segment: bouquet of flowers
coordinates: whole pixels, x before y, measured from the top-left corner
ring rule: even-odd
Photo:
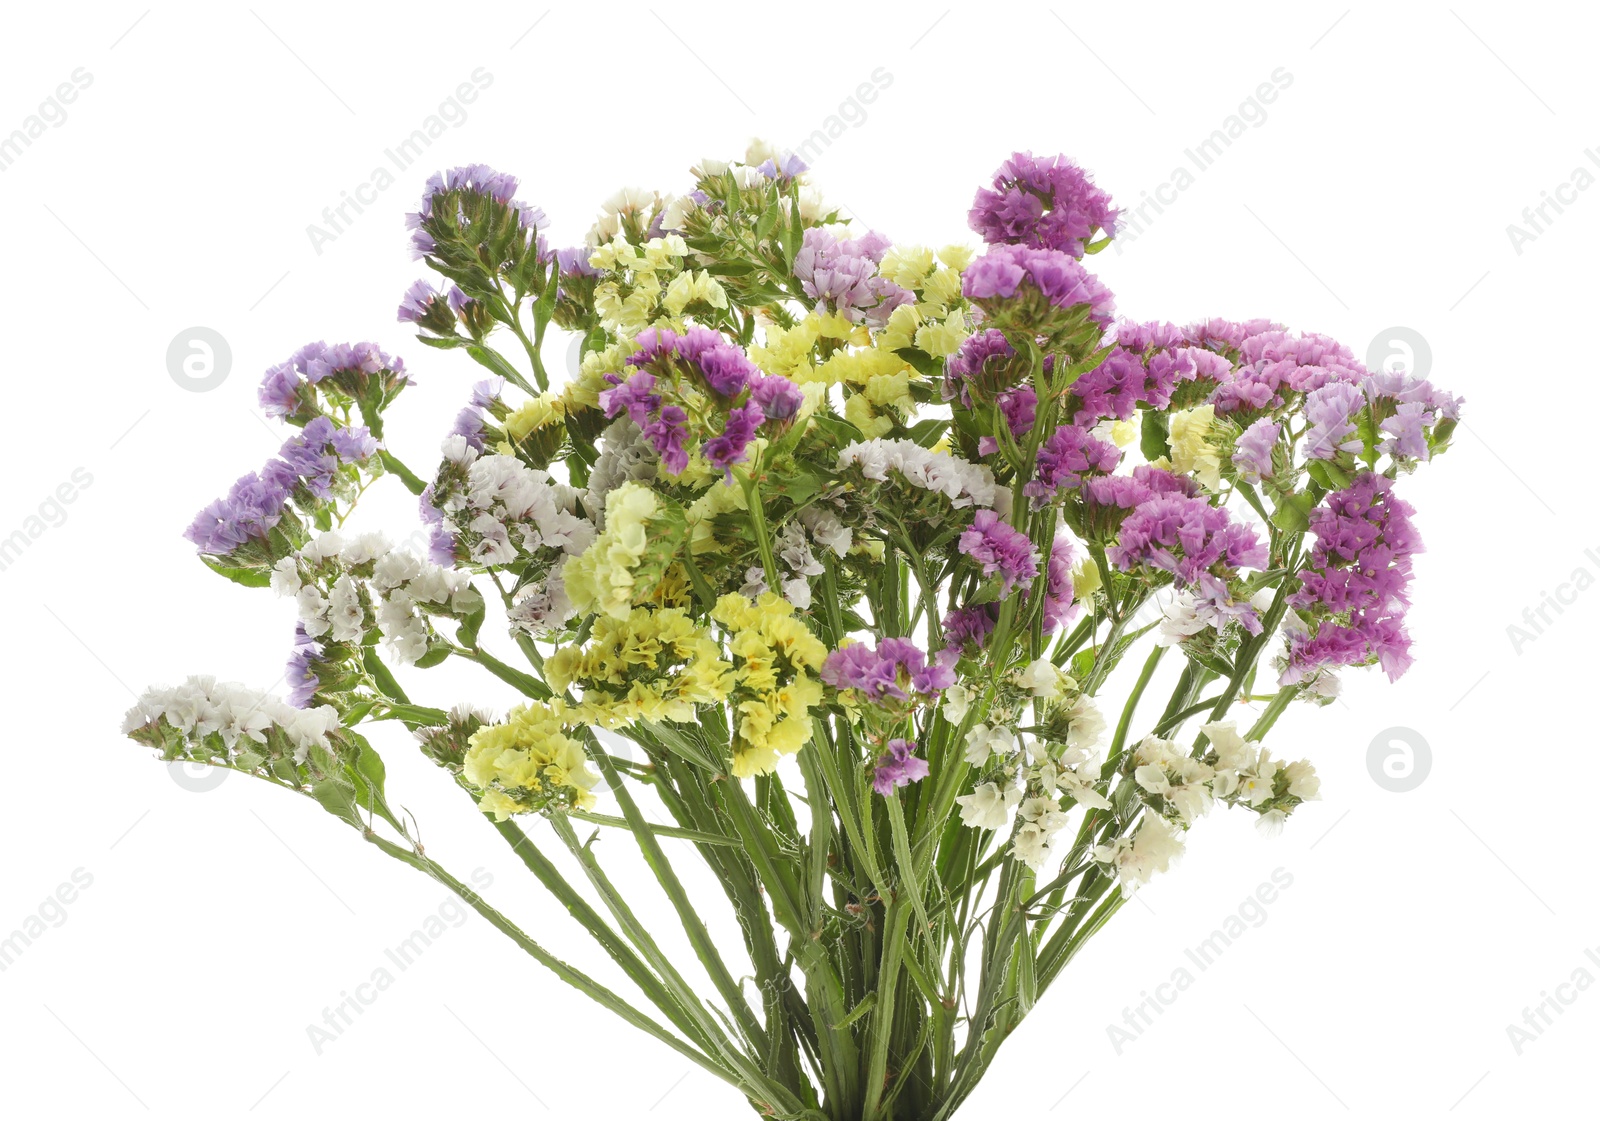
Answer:
[[[761,1116],[818,1121],[945,1121],[970,1094],[1005,1039],[1137,887],[1171,866],[1190,827],[1220,802],[1275,828],[1319,790],[1311,763],[1279,761],[1260,742],[1291,702],[1329,703],[1343,668],[1378,664],[1393,679],[1410,664],[1404,618],[1418,537],[1397,480],[1449,445],[1460,401],[1417,378],[1365,368],[1341,343],[1260,320],[1177,325],[1115,318],[1112,295],[1084,263],[1116,235],[1112,200],[1069,158],[1014,154],[977,193],[967,220],[984,246],[912,247],[846,225],[792,156],[756,143],[740,162],[702,161],[682,196],[627,189],[607,201],[584,246],[551,250],[542,210],[517,199],[517,180],[477,164],[434,176],[409,224],[414,252],[445,284],[415,283],[398,310],[425,347],[459,352],[487,372],[444,437],[438,467],[415,472],[384,442],[384,416],[411,382],[403,362],[371,343],[308,345],[265,373],[260,402],[294,431],[277,457],[199,514],[186,534],[211,570],[291,600],[298,615],[283,699],[203,676],[143,695],[124,730],[164,758],[233,769],[310,798],[383,853],[438,879],[561,979],[737,1089]],[[567,965],[424,851],[364,729],[397,720],[617,968],[609,983]],[[607,872],[590,830],[627,833],[682,925],[695,960],[673,961]],[[414,700],[388,663],[422,670],[452,658],[476,664],[519,697],[510,711]],[[360,495],[387,474],[418,496],[426,550],[345,528]],[[742,940],[711,937],[721,901],[689,896],[678,868],[704,861]],[[549,327],[577,338],[582,369],[553,387],[543,359]]]

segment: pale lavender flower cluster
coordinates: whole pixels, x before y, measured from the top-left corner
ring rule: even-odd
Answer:
[[[1104,326],[1111,323],[1114,312],[1114,298],[1109,290],[1075,258],[1059,250],[1030,248],[1018,245],[996,245],[972,262],[963,274],[963,294],[969,299],[982,303],[1008,300],[1036,291],[1052,307],[1059,309],[1087,307],[1090,318]]]
[[[515,210],[519,227],[525,231],[533,231],[537,237],[537,251],[541,258],[548,256],[542,235],[537,234],[549,224],[543,210],[514,198],[519,182],[515,176],[498,172],[483,164],[470,164],[429,176],[418,212],[406,214],[406,227],[414,232],[411,236],[413,257],[419,259],[434,254],[437,248],[434,237],[424,226],[434,216],[434,207],[440,196],[454,192],[461,192],[489,199]],[[456,223],[464,227],[468,220],[457,205]]]
[[[1200,575],[1220,563],[1234,569],[1242,567],[1265,568],[1268,554],[1252,528],[1232,521],[1226,510],[1210,504],[1202,498],[1165,493],[1143,501],[1122,521],[1118,542],[1107,550],[1107,559],[1125,571],[1143,566],[1171,573],[1178,582],[1188,585],[1196,584]]]
[[[910,701],[913,694],[929,697],[953,685],[956,679],[952,666],[955,659],[952,651],[942,651],[931,663],[922,651],[905,639],[885,638],[875,648],[859,643],[844,647],[829,653],[820,672],[821,681],[840,690],[858,690],[871,702],[882,704]]]
[[[1039,553],[1027,535],[1004,522],[994,510],[978,510],[971,526],[960,535],[958,546],[960,552],[976,561],[985,577],[997,574],[1001,577],[1003,592],[1008,593],[1017,582],[1031,582],[1038,574]]]
[[[1291,629],[1283,685],[1308,680],[1322,667],[1362,665],[1377,661],[1393,681],[1411,665],[1410,638],[1404,626],[1413,556],[1423,550],[1420,539],[1411,521],[1412,507],[1394,495],[1392,479],[1364,472],[1346,489],[1328,494],[1310,516],[1310,529],[1318,540],[1300,577],[1301,588],[1290,597],[1289,605],[1301,613],[1303,628]]]
[[[1073,545],[1067,537],[1060,537],[1054,542],[1047,565],[1047,577],[1043,610],[1043,632],[1048,635],[1062,628],[1076,616],[1078,608],[1075,599],[1075,590],[1072,578],[1072,567],[1075,559]]]
[[[929,773],[929,762],[914,755],[916,744],[898,737],[887,742],[885,753],[877,758],[873,778],[873,786],[876,793],[885,796],[891,795],[896,788],[903,787],[927,777]]]
[[[879,274],[879,266],[890,242],[881,234],[870,232],[860,238],[841,240],[827,227],[811,227],[804,231],[802,245],[795,255],[793,270],[805,293],[818,301],[820,310],[840,313],[853,322],[865,321],[880,328],[895,308],[915,300],[913,295]]]
[[[321,661],[323,646],[307,633],[303,622],[297,622],[293,644],[285,673],[285,681],[288,686],[287,701],[294,707],[304,709],[309,707],[322,683],[315,668]]]
[[[1086,172],[1066,156],[1036,157],[1029,152],[1017,152],[996,171],[991,188],[979,188],[969,215],[969,226],[989,243],[1009,243],[1061,251],[1080,258],[1085,253],[1085,245],[1099,230],[1114,231],[1118,214],[1108,194],[1096,186]]]
[[[318,417],[283,445],[278,455],[259,472],[240,477],[226,495],[200,511],[184,535],[202,554],[225,555],[252,540],[263,540],[281,520],[285,505],[298,490],[309,500],[327,500],[339,467],[364,461],[378,452],[378,443],[364,426],[337,428],[326,417]]]
[[[327,382],[349,395],[356,396],[365,380],[382,374],[390,386],[410,384],[403,360],[389,355],[373,342],[330,344],[317,340],[302,347],[287,360],[267,369],[258,391],[258,399],[266,414],[280,418],[298,415],[307,404],[306,389]]]
[[[499,403],[505,385],[504,378],[494,377],[476,382],[469,402],[457,415],[448,435],[461,437],[476,451],[483,451],[485,446],[483,433],[486,423],[486,414]]]
[[[1245,429],[1236,441],[1232,462],[1242,480],[1248,483],[1256,483],[1273,472],[1273,454],[1281,435],[1281,424],[1269,416],[1258,419]]]

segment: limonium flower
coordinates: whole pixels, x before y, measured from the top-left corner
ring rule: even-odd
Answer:
[[[887,743],[885,752],[877,758],[873,774],[873,788],[879,795],[890,796],[895,789],[923,779],[929,774],[929,763],[915,755],[916,745],[904,739],[896,738]]]
[[[1393,494],[1393,480],[1364,472],[1345,490],[1330,493],[1310,514],[1310,530],[1318,538],[1290,604],[1304,616],[1308,630],[1291,636],[1281,681],[1286,684],[1306,680],[1320,668],[1380,663],[1392,681],[1402,675],[1411,663],[1410,638],[1404,626],[1413,556],[1421,550],[1421,542],[1411,522],[1412,507]]]
[[[1253,529],[1232,521],[1227,512],[1199,498],[1170,494],[1154,496],[1139,504],[1122,523],[1117,544],[1107,550],[1107,559],[1125,571],[1141,565],[1172,573],[1176,580],[1186,584],[1196,583],[1199,574],[1220,563],[1232,568],[1246,567],[1263,568],[1267,562],[1266,551]]]
[[[1061,425],[1041,445],[1037,454],[1035,477],[1024,486],[1023,493],[1032,499],[1036,506],[1046,505],[1064,490],[1080,487],[1090,474],[1108,474],[1114,471],[1121,459],[1121,453],[1115,446],[1092,435],[1083,427],[1076,425]]]
[[[1081,258],[1086,245],[1098,231],[1113,232],[1118,214],[1108,194],[1096,186],[1086,172],[1066,156],[1036,157],[1029,152],[1017,152],[996,171],[991,188],[979,188],[968,216],[969,226],[989,243],[1011,243],[1062,251]]]
[[[513,708],[504,722],[485,726],[472,734],[462,768],[462,778],[478,791],[480,809],[501,821],[517,813],[545,812],[568,807],[586,808],[596,801],[590,790],[600,779],[589,767],[582,744],[566,735],[566,710],[557,701],[550,704],[530,703]]]
[[[1000,575],[1003,594],[1018,582],[1030,582],[1038,573],[1039,554],[1028,536],[1002,521],[997,513],[991,510],[978,510],[973,523],[959,538],[959,551],[977,562],[984,576]]]
[[[1090,319],[1103,325],[1110,323],[1114,308],[1113,296],[1099,280],[1070,255],[1052,249],[1032,249],[1021,246],[997,245],[971,263],[963,273],[963,295],[983,306],[999,306],[1003,301],[1037,296],[1048,307],[1058,309],[1085,308]]]
[[[821,671],[821,680],[839,690],[854,690],[871,702],[885,704],[910,701],[915,695],[930,697],[956,683],[949,657],[942,653],[930,663],[926,654],[909,641],[897,638],[885,638],[875,648],[858,642],[829,653]]]
[[[1231,460],[1241,479],[1250,483],[1256,483],[1273,472],[1273,453],[1281,436],[1281,424],[1270,417],[1262,417],[1251,424],[1236,440],[1234,453]]]

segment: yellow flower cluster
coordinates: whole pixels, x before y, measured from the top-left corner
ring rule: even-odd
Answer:
[[[462,777],[479,791],[479,808],[502,822],[511,814],[541,811],[547,809],[588,808],[596,802],[591,790],[600,777],[589,769],[582,744],[564,734],[569,724],[566,708],[559,700],[550,704],[530,703],[514,708],[503,723],[484,726],[472,734],[463,762]]]
[[[961,274],[973,258],[972,250],[964,246],[949,245],[935,253],[923,247],[894,247],[887,252],[880,266],[880,273],[917,296],[915,303],[903,305],[892,312],[878,344],[889,350],[914,346],[935,357],[950,357],[972,332],[963,309],[951,306],[961,295]]]
[[[676,552],[665,527],[655,524],[664,520],[664,502],[647,486],[630,480],[606,495],[606,527],[584,553],[567,559],[562,574],[567,597],[579,613],[594,613],[620,620],[627,619],[637,599],[648,598],[661,578],[665,558],[649,556],[653,552]]]
[[[637,247],[620,234],[594,250],[589,263],[607,275],[596,287],[594,305],[603,325],[616,334],[632,337],[651,325],[668,325],[681,329],[681,317],[689,305],[699,303],[714,308],[727,308],[727,296],[721,285],[706,271],[683,270],[683,262],[689,251],[681,236],[674,234],[654,238]]]
[[[711,616],[729,632],[729,650],[733,658],[733,698],[737,722],[733,748],[733,774],[740,779],[774,771],[780,756],[797,752],[812,737],[811,709],[822,704],[823,690],[817,676],[828,650],[794,614],[793,606],[770,592],[753,601],[735,592],[721,597]]]
[[[504,421],[504,429],[509,440],[514,444],[520,444],[535,430],[558,424],[564,419],[567,404],[556,393],[545,393],[528,401],[509,414]]]
[[[1221,448],[1210,439],[1215,417],[1214,405],[1208,404],[1191,409],[1172,413],[1169,418],[1169,442],[1171,450],[1171,470],[1180,473],[1193,473],[1202,484],[1215,492],[1221,488],[1220,458]]]
[[[570,646],[557,651],[545,663],[545,676],[553,688],[563,691],[575,685],[584,693],[574,711],[577,721],[613,728],[640,720],[694,722],[696,704],[721,704],[733,686],[732,666],[720,657],[720,651],[705,629],[697,626],[683,610],[637,608],[620,621],[603,615],[596,619],[590,640],[584,647]]]

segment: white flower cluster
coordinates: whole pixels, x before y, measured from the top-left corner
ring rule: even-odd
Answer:
[[[816,511],[808,521],[806,515],[811,512],[809,508],[797,520],[788,522],[774,535],[774,558],[789,576],[780,580],[779,591],[782,597],[801,611],[809,610],[812,603],[811,578],[825,573],[825,567],[816,557],[807,530],[816,537],[817,543],[834,549],[837,555],[843,557],[850,547],[851,533],[826,511]],[[752,600],[768,591],[764,570],[759,565],[746,570],[746,581],[740,592]],[[822,530],[822,537],[811,529],[813,525]]]
[[[543,579],[527,584],[514,593],[513,605],[507,616],[512,626],[534,638],[548,638],[560,630],[577,612],[566,593],[560,566],[553,568]]]
[[[1318,798],[1320,782],[1311,763],[1304,761],[1284,764],[1255,742],[1243,739],[1232,722],[1210,722],[1201,728],[1209,740],[1211,749],[1204,759],[1196,759],[1174,742],[1149,735],[1133,752],[1133,780],[1145,794],[1147,803],[1185,828],[1209,811],[1215,800],[1254,809],[1262,815],[1259,824],[1267,831],[1275,830],[1298,803]]]
[[[1111,844],[1096,846],[1092,851],[1093,859],[1116,873],[1125,891],[1149,882],[1154,874],[1168,871],[1172,861],[1182,853],[1185,844],[1178,831],[1164,819],[1154,814],[1146,814],[1134,835],[1121,837]]]
[[[408,551],[393,549],[382,534],[365,534],[349,540],[336,531],[326,531],[293,556],[279,561],[272,573],[272,586],[280,595],[294,597],[306,635],[342,643],[359,643],[374,621],[396,655],[405,664],[416,662],[429,646],[429,627],[418,608],[423,605],[464,614],[476,609],[477,594],[467,574],[424,561]],[[370,564],[371,575],[364,579],[350,571]],[[371,592],[363,597],[364,584]]]
[[[339,715],[332,705],[306,709],[295,708],[278,697],[254,691],[238,683],[218,682],[210,676],[192,676],[177,687],[147,689],[125,716],[122,731],[127,735],[162,721],[194,742],[216,734],[230,754],[251,744],[264,745],[274,728],[282,733],[293,747],[295,763],[303,763],[312,746],[330,748],[329,734],[340,729]]]
[[[603,531],[606,495],[627,481],[647,483],[655,478],[660,458],[631,419],[624,413],[603,431],[599,443],[600,452],[590,472],[588,489],[582,494],[582,505],[597,530]]]
[[[971,794],[957,796],[962,823],[972,828],[1000,830],[1009,826],[1011,810],[1016,807],[1021,822],[1012,840],[1012,854],[1038,873],[1048,862],[1054,837],[1067,825],[1071,806],[1063,807],[1062,795],[1087,808],[1108,809],[1111,804],[1097,788],[1105,765],[1097,747],[1106,727],[1103,716],[1089,698],[1079,693],[1068,710],[1066,742],[1054,744],[1038,739],[1020,736],[1010,728],[976,723],[966,736],[964,756],[968,763],[978,767],[988,766],[996,755],[1001,757],[1001,778],[979,784]],[[945,714],[949,718],[953,709],[964,715],[971,699],[965,687],[958,686],[946,691]],[[1053,678],[1052,689],[1059,689]]]
[[[448,531],[466,541],[472,561],[488,566],[509,564],[518,558],[519,550],[531,554],[544,547],[570,555],[582,553],[595,538],[595,527],[575,512],[580,492],[551,480],[547,473],[530,468],[514,456],[496,454],[481,455],[460,436],[451,436],[443,443],[444,458],[466,469],[466,484],[436,501]]]
[[[906,439],[874,439],[850,443],[839,453],[838,470],[842,472],[854,464],[869,481],[886,482],[892,469],[913,486],[944,495],[955,508],[970,506],[994,509],[1010,509],[1010,490],[996,484],[990,468],[963,460],[944,452],[934,452]]]

